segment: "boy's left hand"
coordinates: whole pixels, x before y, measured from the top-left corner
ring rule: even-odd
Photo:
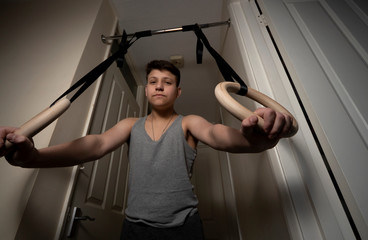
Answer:
[[[269,108],[258,108],[254,113],[264,119],[264,129],[259,129],[257,125],[258,120],[257,116],[253,115],[247,118],[242,121],[241,130],[242,134],[252,142],[256,144],[271,145],[266,148],[272,147],[277,144],[277,143],[282,136],[290,132],[292,125],[292,117],[286,114],[281,113]]]

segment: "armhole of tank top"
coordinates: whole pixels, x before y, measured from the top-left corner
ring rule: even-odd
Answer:
[[[183,136],[185,143],[186,141],[187,146],[191,148],[189,149],[192,149],[195,153],[197,152],[195,147],[194,149],[189,143],[186,138],[183,126],[183,122],[184,116],[181,115],[182,119],[181,117],[181,123],[180,121],[181,126],[182,138]]]
[[[184,141],[186,145],[190,147],[190,146],[186,139],[183,126],[183,122],[184,116],[181,115],[177,116],[181,118],[180,121],[181,137]],[[190,174],[189,167],[187,161],[187,160],[188,159],[184,158],[185,165],[187,172],[188,177],[190,178]]]
[[[197,152],[196,148],[193,148],[188,142],[185,136],[183,125],[183,121],[184,117],[183,115],[180,121],[181,129],[181,135],[184,140],[185,143],[187,147],[188,147],[192,150],[195,155],[197,154]],[[187,159],[185,157],[185,167],[186,165],[187,173],[190,180],[191,178],[191,172],[188,165]],[[192,166],[194,163],[194,158],[193,161]]]

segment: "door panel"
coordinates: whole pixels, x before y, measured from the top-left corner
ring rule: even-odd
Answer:
[[[263,13],[267,16],[267,21],[293,81],[299,94],[321,147],[321,154],[325,159],[325,165],[331,179],[335,186],[334,192],[340,195],[340,200],[345,212],[345,216],[335,218],[333,215],[338,216],[337,203],[333,201],[331,189],[327,189],[322,193],[315,190],[318,179],[305,177],[305,182],[320,219],[322,229],[327,238],[336,239],[335,235],[341,230],[341,235],[349,236],[353,230],[356,237],[368,238],[368,191],[365,183],[368,179],[366,172],[368,168],[368,111],[366,105],[368,99],[365,91],[368,87],[367,77],[368,73],[367,33],[368,29],[367,9],[359,8],[359,1],[335,0],[262,0],[260,5]],[[301,170],[306,177],[315,167],[311,160],[300,164]],[[321,196],[329,193],[330,203],[326,207],[321,200]],[[350,226],[346,224],[340,219],[349,219]],[[327,211],[331,206],[335,207],[332,214]]]
[[[77,221],[74,225],[72,239],[118,239],[120,235],[122,223],[124,218],[124,212],[126,200],[126,193],[128,166],[127,149],[127,145],[125,144],[120,148],[96,161],[84,164],[80,169],[73,197],[71,208],[75,207],[79,207],[81,211],[80,215],[92,217],[95,221],[83,220]],[[90,134],[96,134],[104,132],[126,117],[136,117],[139,113],[139,108],[124,79],[118,68],[110,68],[106,73],[96,107],[90,130]]]

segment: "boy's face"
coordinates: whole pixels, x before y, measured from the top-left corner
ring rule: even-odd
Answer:
[[[175,100],[179,97],[181,93],[181,89],[176,85],[176,78],[173,74],[166,70],[162,71],[155,69],[148,74],[147,79],[147,84],[145,90],[148,100],[153,107],[159,108],[173,106],[175,102]]]

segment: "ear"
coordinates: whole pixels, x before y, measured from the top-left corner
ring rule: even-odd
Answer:
[[[179,87],[177,87],[177,99],[181,94],[181,88]]]
[[[147,91],[147,84],[145,87],[145,96],[147,97],[148,96]]]

